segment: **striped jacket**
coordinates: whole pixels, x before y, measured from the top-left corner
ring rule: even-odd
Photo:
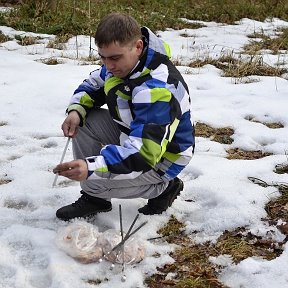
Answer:
[[[68,112],[75,110],[80,114],[84,123],[89,110],[107,104],[110,114],[119,127],[124,140],[118,145],[109,144],[102,149],[99,155],[86,158],[89,172],[88,179],[106,178],[113,179],[121,179],[134,178],[152,168],[158,171],[161,176],[169,180],[176,177],[191,160],[194,149],[194,129],[190,113],[190,98],[188,88],[180,73],[170,60],[170,49],[168,45],[154,34],[148,28],[142,27],[142,33],[146,40],[146,50],[135,69],[124,79],[113,76],[104,65],[97,70],[91,72],[89,77],[75,91],[68,108]]]

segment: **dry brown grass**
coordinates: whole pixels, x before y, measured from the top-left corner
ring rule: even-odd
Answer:
[[[10,183],[12,180],[10,179],[4,178],[0,178],[0,185],[2,185]]]
[[[54,57],[50,57],[48,58],[40,59],[39,61],[47,65],[55,65],[62,64],[63,62],[63,61],[58,59]]]
[[[195,126],[195,135],[199,137],[209,138],[213,141],[215,141],[224,144],[229,144],[233,143],[233,139],[231,137],[234,133],[233,129],[229,127],[218,128],[214,128],[204,123],[198,122],[197,122]]]
[[[264,152],[260,150],[252,151],[246,151],[239,148],[234,148],[226,151],[228,154],[226,158],[231,160],[232,159],[249,160],[253,160],[258,159],[272,155],[272,153]]]
[[[281,174],[288,173],[288,162],[283,162],[285,163],[277,164],[275,167],[274,172],[278,174]]]
[[[276,219],[281,219],[284,221],[288,221],[288,184],[283,184],[278,187],[278,191],[279,191],[281,195],[276,199],[272,200],[268,202],[265,208],[270,218],[271,219],[275,220]]]
[[[282,123],[278,122],[263,122],[255,120],[251,120],[251,122],[260,123],[266,126],[271,129],[277,129],[284,128],[284,125]]]
[[[283,74],[288,72],[288,69],[279,67],[274,67],[267,64],[263,62],[263,57],[255,54],[251,55],[249,59],[242,59],[240,54],[236,59],[236,55],[230,54],[232,55],[223,55],[216,59],[212,58],[208,56],[203,59],[197,59],[191,62],[188,66],[192,68],[199,68],[205,65],[210,64],[223,71],[222,76],[225,77],[231,77],[239,79],[245,79],[242,81],[239,80],[237,83],[247,83],[254,82],[256,79],[249,79],[249,81],[244,77],[255,76],[274,76],[281,77]]]
[[[3,126],[9,125],[8,124],[8,122],[6,121],[0,121],[0,127]]]
[[[39,39],[41,39],[40,37],[24,36],[16,35],[15,38],[16,39],[18,44],[22,46],[26,46],[33,45],[39,43]]]
[[[66,49],[66,45],[67,41],[74,35],[68,34],[64,34],[66,35],[59,35],[55,37],[55,39],[49,41],[46,47],[49,48],[55,49],[62,50]]]
[[[218,240],[215,246],[215,251],[213,256],[224,255],[228,255],[232,256],[233,262],[238,263],[246,258],[255,256],[270,260],[274,259],[278,256],[283,252],[283,248],[279,249],[277,243],[273,240],[267,239],[263,239],[262,237],[254,235],[250,232],[246,232],[244,228],[239,228],[234,231],[225,231],[221,237]]]
[[[6,42],[10,40],[12,40],[12,38],[6,35],[0,30],[0,43],[2,43]]]
[[[222,255],[229,255],[235,264],[247,258],[255,256],[270,260],[275,258],[282,253],[285,242],[280,243],[254,235],[243,228],[239,228],[234,231],[226,231],[219,238],[216,244],[207,243],[200,245],[193,242],[184,232],[184,225],[173,216],[166,225],[157,232],[170,243],[176,243],[179,248],[174,251],[170,256],[176,261],[172,264],[168,264],[158,268],[158,272],[145,280],[149,288],[178,287],[178,288],[189,287],[209,288],[226,287],[217,280],[218,272],[222,267],[214,264],[209,260],[211,256],[216,257]],[[168,274],[175,276],[166,278]]]
[[[245,119],[251,122],[263,124],[264,125],[271,129],[280,129],[286,127],[280,122],[273,122],[263,121],[257,120],[253,115],[249,115],[245,117]]]
[[[251,38],[257,38],[261,40],[252,40],[248,43],[250,44],[245,45],[243,49],[245,53],[249,54],[254,55],[258,53],[262,50],[268,50],[272,51],[273,54],[279,54],[281,51],[288,50],[288,28],[282,28],[277,31],[277,35],[276,37],[272,37],[265,35],[263,31],[259,32],[255,32],[247,37]]]
[[[178,288],[187,287],[216,287],[226,287],[218,281],[215,269],[208,259],[209,257],[210,244],[198,245],[193,244],[190,238],[183,234],[184,225],[173,216],[172,216],[166,225],[157,232],[164,237],[166,241],[179,245],[179,249],[176,249],[175,252],[171,253],[171,256],[176,262],[157,269],[159,272],[146,279],[146,284],[151,288],[178,287]],[[166,277],[168,273],[173,273],[176,275],[171,279],[167,279]]]

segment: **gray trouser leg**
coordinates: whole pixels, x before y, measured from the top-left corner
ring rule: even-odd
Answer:
[[[90,195],[108,200],[112,198],[124,198],[122,199],[143,198],[148,199],[157,197],[159,195],[165,190],[168,185],[168,182],[164,180],[152,169],[149,171],[142,174],[135,179],[119,180],[102,179],[98,180],[86,180],[79,183],[83,191]],[[75,159],[82,159],[86,157],[99,155],[102,145],[113,144],[119,145],[120,132],[117,125],[112,119],[107,109],[97,109],[97,110],[90,111],[86,121],[85,126],[80,128],[76,138],[73,139],[73,151]]]

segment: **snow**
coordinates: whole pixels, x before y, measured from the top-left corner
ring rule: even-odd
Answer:
[[[55,212],[59,207],[75,201],[79,196],[79,184],[59,177],[56,187],[52,188],[54,177],[52,169],[60,160],[66,141],[60,128],[65,116],[65,109],[74,90],[97,65],[80,65],[89,54],[89,36],[77,36],[78,48],[75,37],[70,39],[63,51],[45,47],[54,35],[41,35],[0,26],[0,30],[6,35],[41,36],[38,44],[27,46],[18,45],[15,39],[0,44],[0,106],[0,179],[13,180],[0,186],[0,287],[35,287],[39,288],[92,287],[87,281],[100,279],[104,281],[96,287],[144,287],[144,278],[157,271],[155,267],[174,262],[169,254],[175,247],[165,242],[146,241],[146,258],[139,264],[126,267],[126,282],[121,282],[121,268],[117,264],[112,272],[108,262],[85,264],[78,263],[58,248],[55,241],[59,230],[69,224],[56,219]],[[252,77],[258,81],[248,84],[240,83],[236,84],[234,79],[221,77],[221,71],[210,64],[197,69],[183,66],[178,67],[190,88],[194,120],[205,123],[216,128],[229,126],[235,130],[231,146],[218,143],[206,138],[197,137],[195,154],[192,161],[181,176],[185,184],[184,192],[164,214],[155,216],[139,216],[138,224],[148,220],[148,224],[137,233],[143,240],[157,236],[157,230],[166,223],[172,214],[186,225],[186,231],[195,242],[215,241],[224,231],[242,227],[264,237],[268,235],[277,241],[283,241],[285,237],[280,231],[260,220],[267,215],[263,206],[270,200],[280,195],[275,187],[261,187],[250,182],[247,177],[257,177],[269,182],[287,182],[287,175],[273,173],[274,166],[287,160],[285,153],[288,146],[287,79],[277,77]],[[278,27],[288,27],[288,22],[277,19],[263,22],[243,19],[236,25],[227,25],[211,22],[202,22],[207,26],[196,30],[187,29],[179,31],[171,29],[157,33],[171,45],[172,57],[186,63],[198,57],[218,57],[224,53],[237,55],[249,40],[248,35],[261,30],[268,35],[275,35]],[[228,287],[276,287],[288,287],[288,277],[286,271],[288,260],[288,243],[285,250],[278,258],[270,261],[252,257],[235,264],[228,254],[210,258],[211,262],[224,266],[218,278]],[[119,228],[118,204],[122,205],[124,229],[128,229],[140,206],[146,202],[142,199],[126,200],[112,199],[114,209],[110,212],[97,215],[93,221],[100,231]],[[273,155],[257,160],[229,160],[225,158],[227,148],[239,148],[273,153]],[[279,60],[287,66],[288,56],[285,52],[280,55],[267,54],[263,57],[269,65],[276,65]],[[248,121],[248,117],[264,122],[280,122],[286,127],[278,129],[270,129],[262,124]],[[61,65],[45,65],[42,60],[52,57],[63,60]],[[65,159],[72,159],[72,152],[69,146]],[[190,37],[180,37],[185,31]],[[157,258],[152,256],[157,252],[162,256]],[[168,274],[167,279],[175,276]]]

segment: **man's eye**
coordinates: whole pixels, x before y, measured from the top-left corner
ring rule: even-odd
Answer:
[[[116,61],[120,59],[120,57],[118,56],[116,57],[111,57],[111,60]]]

